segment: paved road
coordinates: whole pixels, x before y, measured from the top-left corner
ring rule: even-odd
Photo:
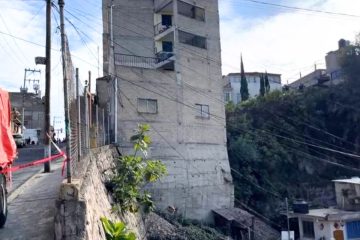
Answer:
[[[21,164],[28,163],[32,161],[40,159],[44,157],[44,147],[41,145],[29,145],[24,148],[19,148],[18,151],[18,159],[15,160],[14,166]],[[40,166],[36,166],[23,169],[17,172],[13,173],[13,184],[11,188],[9,189],[9,193],[13,192],[16,189],[25,182],[32,176],[38,172],[43,168],[43,165],[38,165]]]

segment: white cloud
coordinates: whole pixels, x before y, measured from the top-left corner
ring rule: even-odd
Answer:
[[[304,74],[308,73],[313,70],[315,61],[319,67],[324,67],[325,57],[326,53],[337,48],[337,41],[342,38],[353,40],[357,32],[360,31],[360,18],[341,17],[339,16],[305,12],[295,12],[284,12],[270,17],[258,19],[244,19],[240,16],[233,14],[231,18],[222,19],[221,27],[223,74],[239,71],[240,51],[243,55],[246,71],[265,71],[274,72],[283,74],[283,83],[294,81],[299,75],[300,70]],[[360,1],[356,0],[346,0],[342,1],[332,0],[324,1],[302,1],[300,7],[310,7],[316,4],[316,9],[337,12],[356,14],[356,9],[360,9]],[[290,0],[287,5],[291,5]]]

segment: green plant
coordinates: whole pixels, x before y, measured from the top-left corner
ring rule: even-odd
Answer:
[[[133,233],[132,232],[128,233],[126,226],[123,222],[113,222],[110,220],[104,217],[103,217],[99,220],[101,220],[103,227],[104,230],[106,235],[106,239],[109,240],[134,240],[136,239],[136,235]]]
[[[151,143],[151,139],[147,134],[150,129],[150,125],[139,125],[135,134],[130,139],[134,145],[134,155],[127,155],[120,157],[117,163],[116,175],[112,180],[114,197],[118,208],[122,211],[128,211],[135,212],[139,210],[139,203],[143,205],[146,211],[153,210],[154,206],[150,193],[144,190],[144,187],[149,183],[155,182],[161,177],[167,174],[166,166],[161,161],[155,160],[151,160],[145,159],[148,155],[147,151]]]

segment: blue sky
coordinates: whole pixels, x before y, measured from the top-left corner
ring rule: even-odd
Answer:
[[[354,18],[286,9],[254,3],[247,0],[219,0],[219,9],[221,17],[221,34],[223,74],[239,71],[241,52],[244,59],[246,71],[266,71],[282,74],[283,84],[297,79],[301,71],[303,75],[313,70],[315,63],[319,68],[324,66],[326,52],[337,49],[337,41],[341,38],[353,40],[356,33],[360,32],[360,18]],[[91,70],[95,79],[98,75],[98,57],[97,48],[100,48],[100,76],[102,68],[102,37],[101,0],[66,0],[66,17],[79,29],[81,37],[66,21],[67,32],[70,42],[72,53],[81,58],[73,58],[74,65],[80,68],[80,78],[83,82],[87,77],[87,72]],[[45,3],[41,0],[0,0],[0,31],[7,34],[11,34],[36,43],[45,45]],[[44,56],[45,52],[43,47],[34,45],[0,34],[0,56],[2,60],[0,75],[0,86],[10,90],[18,90],[23,81],[24,68],[38,68],[44,72],[44,66],[34,66],[34,56]],[[354,14],[359,14],[360,0],[261,0],[265,2],[321,10]],[[53,18],[53,37],[52,68],[53,86],[51,94],[52,98],[52,116],[62,115],[63,103],[62,74],[60,58],[60,36],[55,18]],[[44,74],[41,73],[42,88],[44,92]]]

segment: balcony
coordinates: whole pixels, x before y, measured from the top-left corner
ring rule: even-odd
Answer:
[[[174,70],[174,62],[175,58],[173,53],[167,52],[160,52],[156,54],[156,57],[148,57],[132,55],[115,53],[115,65],[131,67],[150,69]]]
[[[154,26],[155,38],[156,41],[160,40],[160,39],[165,37],[170,33],[172,33],[174,29],[172,25],[170,24],[165,24],[161,22],[162,23],[159,23]]]

